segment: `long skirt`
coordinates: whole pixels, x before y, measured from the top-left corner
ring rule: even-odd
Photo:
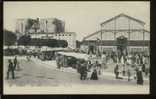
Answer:
[[[97,73],[93,72],[90,79],[93,80],[98,80],[98,78]]]
[[[137,84],[142,85],[143,85],[143,76],[141,71],[138,71],[137,74]]]

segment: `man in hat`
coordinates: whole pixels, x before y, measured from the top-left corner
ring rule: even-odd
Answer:
[[[87,67],[85,63],[84,62],[81,64],[80,71],[80,78],[81,80],[85,80],[87,76]]]
[[[15,68],[11,60],[9,58],[8,62],[9,62],[7,73],[7,79],[9,79],[10,72],[11,72],[12,78],[12,79],[16,79],[15,78],[14,72]]]

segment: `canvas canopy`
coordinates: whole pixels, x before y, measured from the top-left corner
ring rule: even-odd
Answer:
[[[62,54],[61,55],[74,57],[78,59],[81,59],[88,60],[89,56],[90,55],[80,53],[70,52],[58,52],[58,54]]]

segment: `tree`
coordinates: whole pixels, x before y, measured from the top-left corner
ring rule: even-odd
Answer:
[[[57,42],[57,40],[55,39],[48,39],[47,44],[47,46],[52,47],[58,47]]]
[[[17,39],[17,38],[16,34],[10,31],[6,30],[4,30],[4,45],[9,45],[7,46],[14,45]]]
[[[24,35],[20,37],[18,41],[18,45],[24,45],[25,46],[30,45],[30,43],[31,39],[29,35]]]
[[[47,46],[52,47],[64,47],[64,48],[68,46],[68,45],[67,41],[63,40],[49,39],[48,38],[47,45]]]
[[[63,45],[64,48],[68,46],[68,42],[65,40],[62,41]]]
[[[46,39],[34,38],[30,38],[30,36],[25,35],[21,37],[20,37],[18,41],[18,44],[21,45],[26,45],[24,46],[28,45],[37,46],[41,46],[56,47],[64,47],[64,48],[68,46],[68,45],[67,41],[63,40],[50,39]]]
[[[68,44],[66,40],[57,40],[57,47],[63,47],[64,48],[68,46]]]

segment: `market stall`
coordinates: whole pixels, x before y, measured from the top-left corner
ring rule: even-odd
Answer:
[[[56,55],[56,61],[58,66],[61,67],[69,67],[76,68],[83,62],[84,62],[88,61],[89,55],[80,53],[72,52],[57,52]]]
[[[72,50],[65,48],[51,48],[47,47],[45,48],[39,49],[41,50],[37,53],[39,53],[38,57],[42,60],[54,60],[55,58],[55,53],[58,52],[62,51],[67,52]]]

